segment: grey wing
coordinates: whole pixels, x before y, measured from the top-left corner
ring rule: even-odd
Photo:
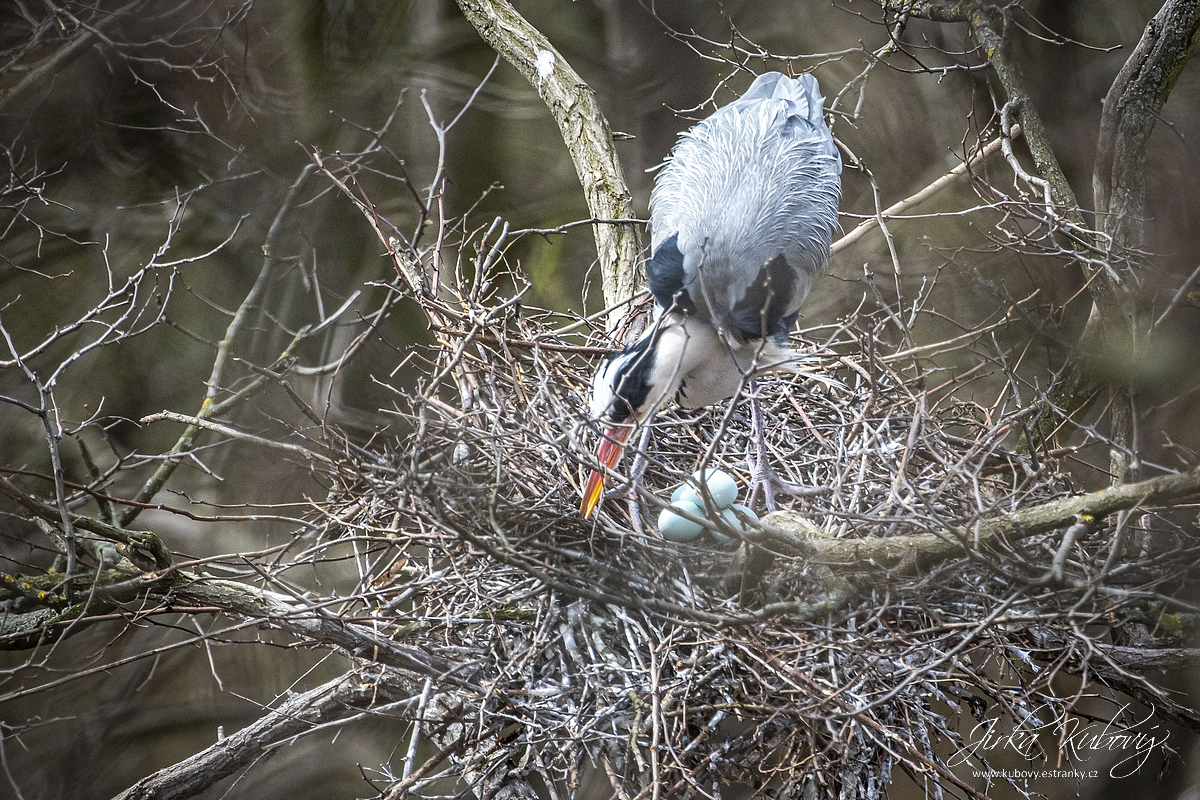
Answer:
[[[758,77],[744,97],[722,108],[683,135],[657,179],[651,198],[652,258],[649,270],[652,289],[661,304],[667,293],[678,299],[683,291],[695,305],[695,312],[738,336],[786,335],[815,277],[824,270],[837,223],[841,161],[822,114],[823,102],[815,79],[807,75],[792,80],[776,72]]]

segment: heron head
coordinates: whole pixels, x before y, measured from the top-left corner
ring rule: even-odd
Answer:
[[[602,434],[596,457],[602,468],[613,469],[619,461],[626,441],[636,423],[649,412],[653,385],[652,370],[655,358],[654,345],[657,337],[651,332],[634,343],[609,358],[597,371],[592,381],[590,409],[592,418],[600,422]],[[580,507],[580,515],[585,518],[589,517],[598,503],[603,490],[604,480],[603,469],[592,470],[585,486]]]
[[[632,346],[609,357],[594,375],[591,385],[590,402],[590,417],[606,426],[613,426],[635,421],[642,416],[641,412],[649,393],[645,370],[641,368],[646,361],[644,349],[633,350],[641,341]]]

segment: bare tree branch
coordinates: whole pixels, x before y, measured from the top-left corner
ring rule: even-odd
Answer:
[[[306,165],[289,188],[268,231],[263,247],[263,263],[255,282],[230,320],[218,345],[202,402],[193,422],[189,423],[161,464],[142,486],[135,498],[138,504],[147,503],[164,487],[180,463],[180,457],[195,448],[204,423],[217,412],[217,399],[223,390],[223,375],[231,355],[232,346],[252,310],[256,308],[267,286],[269,278],[279,259],[276,253],[276,242],[283,221],[296,203],[298,193],[311,172],[311,165]],[[130,505],[120,517],[120,526],[126,526],[132,523],[142,511],[141,505]],[[249,395],[244,391],[236,397],[243,399]]]
[[[860,239],[869,232],[880,226],[882,220],[906,213],[939,193],[960,177],[977,168],[996,152],[1000,150],[1004,140],[997,138],[986,144],[966,161],[960,164],[916,193],[895,203],[882,211],[873,218],[865,220],[832,244],[831,255],[836,254]],[[1015,125],[1011,135],[1016,137],[1020,132],[1020,127]]]
[[[372,708],[381,713],[380,707],[410,698],[412,694],[411,682],[382,667],[367,667],[361,670],[350,672],[307,692],[294,694],[250,725],[183,760],[147,776],[116,796],[113,800],[179,800],[196,796],[224,778],[253,763],[272,756],[279,746],[324,726],[346,720]]]
[[[1163,476],[1132,484],[1123,484],[1088,494],[1063,498],[1019,510],[994,519],[982,521],[972,528],[965,528],[943,534],[927,533],[872,539],[838,539],[822,537],[810,521],[794,512],[780,511],[763,518],[764,527],[771,538],[786,543],[799,553],[824,563],[847,565],[857,563],[890,566],[910,564],[926,567],[981,547],[998,538],[1018,539],[1065,527],[1080,520],[1091,524],[1103,516],[1145,504],[1154,504],[1200,494],[1200,468],[1185,473]]]
[[[593,91],[542,34],[525,20],[506,0],[458,0],[459,7],[484,40],[522,73],[546,103],[557,124],[573,160],[593,218],[602,220],[634,218],[632,202],[618,158],[609,125],[598,105]],[[593,227],[602,276],[606,306],[617,306],[632,297],[636,284],[642,244],[638,226],[629,223],[611,224],[595,223]],[[614,312],[608,327],[615,328],[621,316]]]

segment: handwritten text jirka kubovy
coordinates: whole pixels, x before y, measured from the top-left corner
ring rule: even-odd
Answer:
[[[1119,759],[1109,767],[1110,778],[1130,777],[1143,767],[1154,751],[1166,744],[1170,734],[1149,716],[1131,723],[1119,721],[1128,718],[1129,705],[1124,705],[1108,721],[1087,719],[1058,710],[1045,709],[1049,714],[1030,714],[1007,732],[999,730],[999,720],[985,720],[975,725],[965,738],[965,744],[948,762],[952,767],[1004,751],[1012,751],[1032,761],[1043,753],[1043,736],[1050,734],[1056,739],[1059,752],[1077,764],[1103,754],[1117,754]]]

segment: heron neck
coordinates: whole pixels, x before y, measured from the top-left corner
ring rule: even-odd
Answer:
[[[655,408],[670,399],[687,408],[695,408],[723,401],[733,396],[752,374],[788,359],[790,352],[768,340],[743,342],[724,337],[708,323],[686,316],[666,314],[659,322],[654,350],[655,354],[650,383],[655,389],[650,399],[649,408]]]

